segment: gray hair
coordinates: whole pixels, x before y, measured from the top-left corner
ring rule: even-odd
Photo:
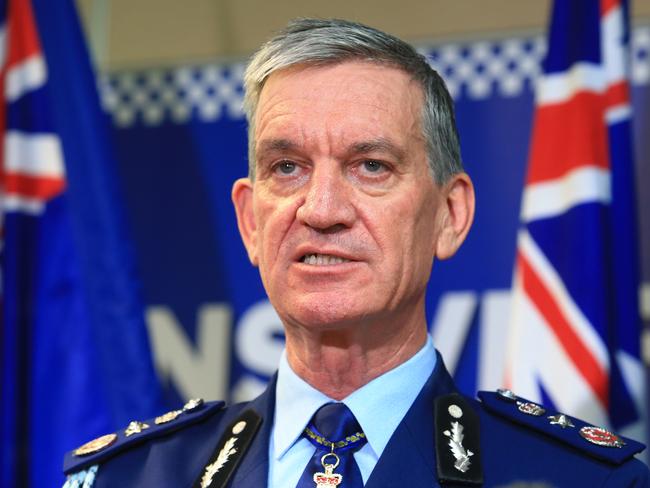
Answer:
[[[424,97],[422,113],[422,130],[427,147],[428,161],[433,177],[438,184],[443,184],[453,175],[463,171],[461,159],[458,134],[456,129],[453,102],[442,78],[413,47],[398,38],[362,24],[343,20],[298,19],[290,22],[286,28],[263,45],[253,56],[244,74],[244,108],[249,126],[249,177],[255,177],[255,114],[263,86],[273,72],[296,65],[321,66],[335,64],[351,60],[362,60],[401,69],[421,86]]]

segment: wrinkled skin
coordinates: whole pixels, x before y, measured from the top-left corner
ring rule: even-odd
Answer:
[[[420,122],[423,96],[419,87],[401,70],[358,61],[323,67],[294,67],[271,74],[262,91],[255,120],[256,181],[243,178],[234,183],[233,195],[240,231],[252,263],[259,267],[266,292],[286,327],[288,359],[293,369],[310,383],[331,396],[339,398],[406,360],[421,348],[426,338],[424,299],[433,261],[451,256],[461,244],[472,222],[474,199],[472,185],[466,174],[457,175],[441,187],[431,177]]]

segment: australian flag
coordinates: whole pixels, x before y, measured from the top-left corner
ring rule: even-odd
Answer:
[[[628,71],[629,16],[627,3],[622,0],[555,0],[548,38],[548,51],[536,90],[536,107],[527,176],[523,196],[514,279],[513,312],[506,382],[521,396],[546,403],[563,412],[584,418],[596,424],[625,430],[628,435],[643,439],[642,417],[645,410],[645,374],[640,358],[640,330],[638,262],[631,127],[631,110]]]
[[[2,312],[0,330],[0,486],[10,488],[62,486],[61,466],[64,452],[102,434],[113,432],[133,419],[146,418],[160,411],[157,379],[154,374],[125,222],[120,206],[106,121],[98,102],[95,83],[73,2],[54,0],[9,0],[0,2],[0,175]]]

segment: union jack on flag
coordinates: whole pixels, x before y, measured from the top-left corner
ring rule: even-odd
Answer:
[[[619,429],[639,422],[644,408],[644,370],[639,356],[640,322],[638,302],[638,263],[631,132],[631,110],[628,80],[628,4],[623,0],[555,0],[548,38],[548,51],[536,90],[536,106],[527,177],[523,194],[513,287],[513,304],[505,382],[519,395],[551,405],[561,411],[584,418],[594,423]]]
[[[62,192],[65,186],[63,159],[59,137],[52,129],[47,100],[43,89],[47,80],[47,71],[33,17],[30,2],[12,1],[9,9],[2,9],[0,21],[4,27],[3,48],[5,56],[0,73],[0,82],[4,96],[0,98],[0,131],[3,135],[0,141],[3,147],[0,171],[2,186],[2,212],[19,211],[30,214],[42,213],[44,203]]]
[[[53,126],[47,90],[48,72],[35,22],[31,3],[23,0],[10,0],[0,4],[0,38],[2,58],[0,64],[0,205],[2,243],[2,318],[0,330],[0,350],[2,404],[0,408],[0,486],[29,486],[31,477],[26,472],[26,460],[33,457],[29,432],[35,428],[31,411],[32,402],[40,399],[39,390],[46,378],[38,363],[51,366],[51,361],[37,361],[33,346],[37,343],[36,334],[46,340],[44,314],[52,313],[42,306],[47,304],[53,288],[62,283],[43,276],[42,271],[48,268],[42,254],[50,239],[56,239],[57,229],[52,223],[60,218],[61,208],[48,208],[50,203],[64,193],[66,185],[61,141]],[[56,314],[52,314],[52,327],[60,326]],[[65,293],[59,295],[63,301]]]
[[[107,121],[99,106],[95,83],[73,2],[49,0],[0,0],[0,221],[2,245],[0,252],[1,303],[0,340],[0,487],[60,486],[64,481],[60,463],[65,452],[105,432],[128,422],[131,416],[145,418],[160,410],[157,379],[154,374],[129,243],[115,187],[115,163],[109,142]]]

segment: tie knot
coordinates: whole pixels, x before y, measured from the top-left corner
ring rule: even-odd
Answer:
[[[304,432],[304,436],[314,445],[321,450],[333,451],[338,452],[350,449],[357,450],[363,446],[366,442],[365,435],[362,430],[354,415],[346,405],[342,403],[328,403],[320,408],[314,415]]]

